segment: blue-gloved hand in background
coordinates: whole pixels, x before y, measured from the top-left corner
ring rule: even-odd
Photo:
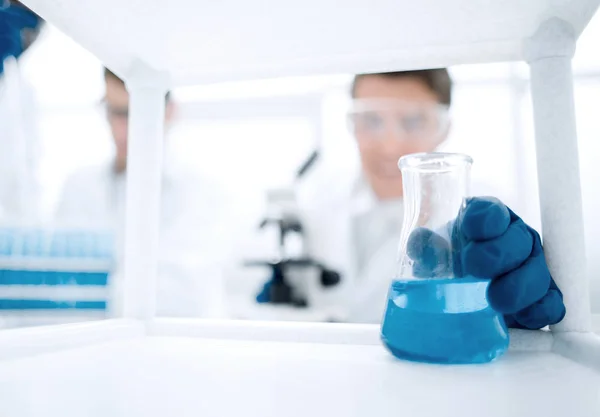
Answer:
[[[506,323],[509,327],[532,329],[538,329],[550,324],[556,324],[564,318],[566,312],[561,292],[550,275],[543,251],[539,234],[528,225],[498,199],[489,197],[479,197],[469,199],[451,227],[454,275],[459,277],[468,276],[491,279],[487,295],[489,303],[493,309],[504,315]],[[408,241],[408,255],[414,262],[414,273],[419,276],[439,276],[445,272],[436,270],[448,263],[443,261],[448,258],[449,245],[445,239],[428,229],[420,228],[413,231]]]
[[[260,291],[256,296],[256,302],[260,304],[267,303],[271,301],[271,298],[270,293],[273,281],[270,279],[262,286]]]
[[[3,70],[4,59],[10,56],[17,58],[23,53],[36,38],[39,30],[41,19],[25,6],[9,4],[8,6],[0,6],[0,74],[4,73]]]

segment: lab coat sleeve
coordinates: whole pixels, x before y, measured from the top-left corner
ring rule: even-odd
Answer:
[[[4,77],[0,77],[0,111],[3,116],[0,127],[0,221],[11,223],[36,222],[42,213],[40,209],[40,198],[41,190],[39,180],[40,141],[37,125],[37,111],[35,97],[31,88],[21,77],[17,76],[18,89],[20,93],[15,104],[14,97],[8,95]]]

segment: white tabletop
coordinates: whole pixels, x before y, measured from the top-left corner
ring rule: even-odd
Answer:
[[[55,416],[67,417],[94,416],[233,416],[238,415],[263,417],[338,416],[376,416],[519,417],[524,416],[565,417],[590,417],[600,415],[600,375],[554,353],[512,351],[496,362],[486,366],[438,366],[396,361],[380,346],[242,341],[168,337],[148,337],[114,342],[37,356],[0,362],[0,399],[4,417]]]

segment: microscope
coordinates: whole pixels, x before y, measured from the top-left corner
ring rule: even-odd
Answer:
[[[268,303],[276,305],[286,305],[301,308],[311,307],[311,293],[333,287],[339,284],[341,280],[340,274],[324,265],[309,255],[305,243],[305,233],[297,203],[296,192],[296,184],[316,162],[319,155],[318,151],[314,151],[296,173],[294,185],[286,188],[272,189],[267,192],[267,213],[259,225],[261,232],[269,234],[270,238],[276,240],[275,256],[271,259],[246,261],[244,266],[255,267],[269,267],[271,276],[255,299],[259,303]]]

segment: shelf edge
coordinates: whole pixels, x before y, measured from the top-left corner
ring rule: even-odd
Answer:
[[[0,330],[0,361],[37,355],[114,341],[143,337],[146,332],[143,323],[137,321],[116,319],[114,320],[101,320],[92,322],[11,329]]]
[[[553,351],[558,354],[587,367],[590,367],[600,373],[600,336],[590,332],[581,333],[579,332],[558,332],[554,334]]]

